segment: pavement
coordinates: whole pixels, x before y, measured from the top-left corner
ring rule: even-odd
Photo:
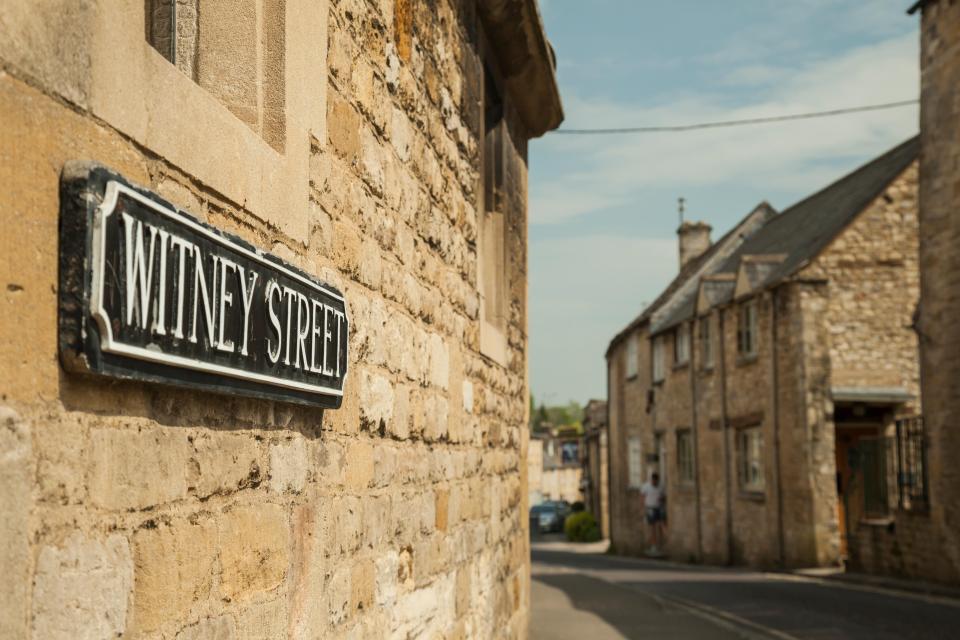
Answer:
[[[606,555],[606,544],[578,545],[547,539],[532,542],[532,602],[531,637],[535,640],[600,640],[630,638],[826,640],[960,639],[960,599],[853,582],[846,578],[835,580],[828,576],[769,573],[741,569],[708,567]]]

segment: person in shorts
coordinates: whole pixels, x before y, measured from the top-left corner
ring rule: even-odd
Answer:
[[[660,484],[659,474],[654,472],[651,476],[649,481],[641,487],[641,493],[644,498],[645,513],[649,531],[649,553],[658,553],[663,541],[663,528],[665,520],[665,503],[666,495],[664,489]]]

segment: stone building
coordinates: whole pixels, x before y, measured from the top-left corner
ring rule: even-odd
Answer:
[[[107,638],[525,637],[529,612],[526,470],[527,378],[527,142],[561,123],[553,56],[534,0],[474,2],[387,0],[169,0],[84,2],[12,0],[0,3],[0,201],[2,236],[0,340],[0,541],[0,638]],[[259,320],[240,322],[243,342],[225,337],[226,313],[272,303],[280,285],[258,297],[239,260],[216,254],[207,276],[200,247],[208,244],[296,282],[285,295],[287,355],[279,364],[280,315],[255,360],[267,373],[221,363],[246,353],[248,332],[262,331]],[[193,332],[189,340],[164,319],[167,271],[193,294]],[[126,261],[103,263],[111,223]],[[318,308],[338,319],[335,334],[316,326]],[[324,292],[327,307],[297,291],[301,285]],[[104,316],[102,307],[119,299],[127,316]],[[175,223],[201,238],[192,244],[169,231]],[[89,286],[100,306],[73,303]],[[152,335],[156,341],[135,349],[123,340]],[[69,232],[87,216],[94,220],[86,235]],[[303,382],[336,374],[338,387]],[[294,354],[289,352],[292,310],[296,310]],[[185,255],[196,262],[185,286]],[[316,363],[316,336],[323,345],[322,367]],[[231,295],[226,277],[240,276]],[[141,213],[164,222],[136,222]],[[209,306],[207,281],[219,305]],[[300,321],[313,308],[313,327]]]
[[[531,498],[537,492],[540,501],[552,500],[557,501],[577,502],[584,500],[583,487],[583,469],[581,465],[581,453],[583,446],[583,438],[572,429],[560,427],[550,427],[547,431],[531,435],[531,448],[536,446],[541,460],[541,468],[539,472],[539,485],[530,484]]]
[[[697,242],[698,250],[683,250],[690,233],[703,234],[697,224],[680,227],[682,272],[657,301],[612,341],[609,350],[612,545],[625,553],[642,552],[645,540],[639,487],[655,469],[667,486],[668,552],[672,558],[713,563],[733,563],[767,567],[833,565],[847,556],[856,565],[860,540],[888,527],[905,491],[895,446],[920,410],[917,341],[911,325],[919,294],[917,232],[917,139],[909,140],[779,214],[763,204],[716,244]]]
[[[607,401],[593,399],[589,401],[584,409],[583,430],[583,451],[581,455],[583,472],[584,500],[586,509],[594,515],[600,527],[601,535],[605,538],[609,537],[609,478],[607,416]]]

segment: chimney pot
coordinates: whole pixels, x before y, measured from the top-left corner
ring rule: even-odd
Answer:
[[[690,261],[695,259],[709,249],[712,243],[710,236],[712,228],[709,224],[701,221],[694,222],[684,221],[677,230],[679,242],[679,250],[680,268],[683,269]]]

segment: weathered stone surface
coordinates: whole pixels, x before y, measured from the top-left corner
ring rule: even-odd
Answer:
[[[213,568],[218,554],[218,539],[216,527],[211,520],[205,519],[194,523],[184,520],[177,520],[170,524],[155,523],[136,532],[133,537],[135,574],[134,581],[132,626],[140,633],[152,631],[168,623],[187,619],[192,607],[209,597],[213,579]]]
[[[283,580],[287,569],[289,556],[289,527],[284,511],[279,505],[267,504],[238,507],[224,514],[219,525],[220,561],[220,590],[223,595],[232,599],[242,598],[263,591],[268,591],[278,586]]]
[[[306,445],[302,438],[296,438],[275,445],[270,448],[270,487],[273,491],[281,493],[287,491],[297,493],[301,492],[306,484],[309,471],[309,464]]]
[[[175,640],[234,640],[238,639],[236,623],[232,616],[219,616],[219,617],[203,620],[182,630],[175,635]]]
[[[90,499],[95,505],[109,509],[140,509],[165,503],[185,497],[187,492],[187,475],[191,449],[186,432],[155,427],[138,428],[96,428],[90,434],[88,478]]]
[[[30,550],[29,537],[31,454],[31,434],[29,426],[14,410],[0,405],[0,484],[4,489],[0,494],[0,540],[4,541],[0,550],[0,564],[3,568],[5,578],[0,585],[0,637],[16,638],[21,635],[27,616],[29,592]]]
[[[32,637],[54,640],[63,639],[98,639],[120,636],[126,631],[128,605],[133,579],[133,564],[129,546],[124,536],[112,535],[102,541],[87,537],[76,531],[68,537],[61,546],[43,546],[37,559],[33,588]]]

